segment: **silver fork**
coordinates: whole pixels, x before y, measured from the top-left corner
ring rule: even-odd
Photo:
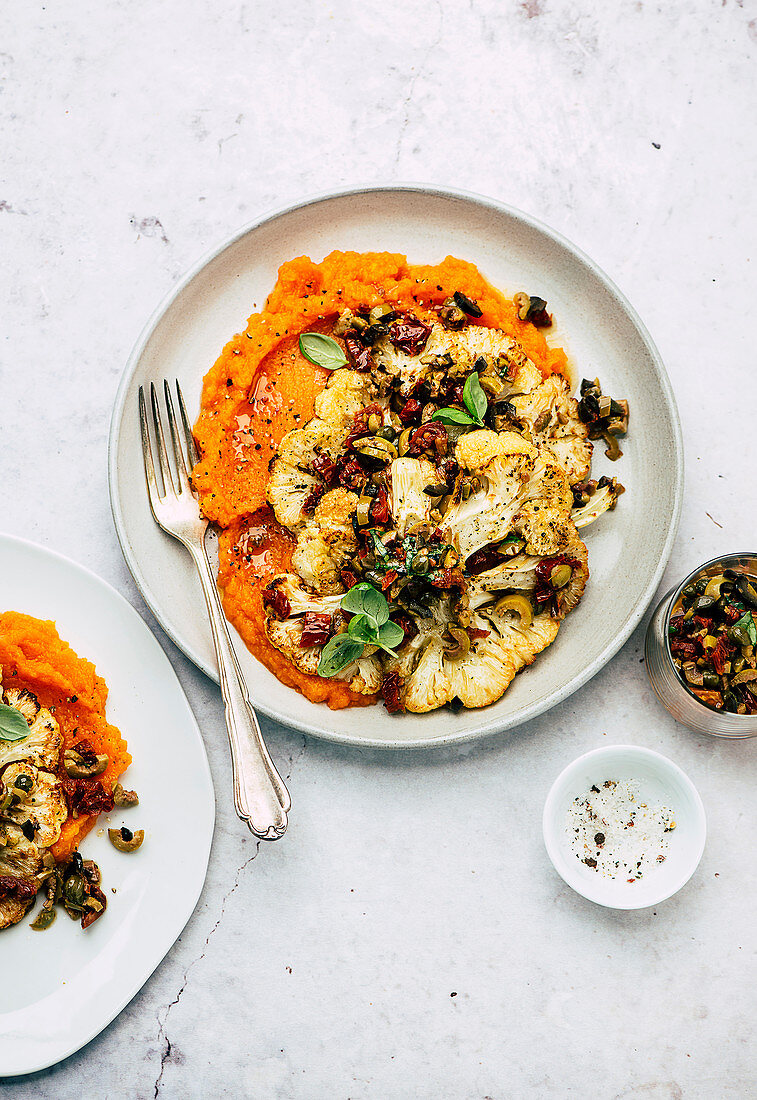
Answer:
[[[232,762],[235,810],[240,819],[246,822],[253,834],[264,840],[277,840],[286,831],[291,803],[289,793],[274,765],[264,742],[243,675],[231,641],[204,541],[208,523],[201,515],[189,478],[189,472],[198,457],[182,394],[177,380],[176,390],[186,453],[178,426],[168,381],[163,382],[176,474],[171,470],[155,384],[149,386],[154,435],[162,484],[161,491],[154,464],[143,387],[139,387],[139,410],[143,454],[149,501],[154,518],[161,528],[185,546],[197,567],[207,607],[218,662]]]

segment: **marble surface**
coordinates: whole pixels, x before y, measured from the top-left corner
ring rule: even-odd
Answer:
[[[306,0],[277,4],[157,0],[103,5],[92,0],[17,4],[0,40],[0,255],[3,530],[34,539],[88,565],[124,592],[150,624],[115,540],[107,496],[106,442],[110,409],[124,361],[147,316],[190,264],[240,225],[272,207],[338,186],[408,180],[460,187],[495,196],[548,222],[588,252],[628,294],[657,340],[678,397],[686,447],[687,495],[667,585],[710,555],[754,546],[755,377],[749,312],[755,300],[757,12],[749,0],[615,0],[417,0],[376,6]],[[3,1098],[235,1097],[328,1100],[562,1098],[668,1100],[757,1096],[755,1053],[755,744],[725,744],[688,733],[660,708],[647,685],[642,660],[644,624],[602,674],[553,712],[485,745],[400,756],[341,750],[266,723],[266,733],[291,787],[295,812],[285,841],[258,850],[231,812],[222,708],[217,690],[159,633],[203,729],[218,797],[218,820],[208,879],[199,906],[176,946],[127,1009],[85,1049],[49,1071],[0,1084]],[[553,778],[571,758],[597,745],[623,741],[651,746],[674,758],[693,777],[707,808],[710,836],[699,872],[681,893],[655,910],[621,914],[597,908],[571,892],[549,866],[540,838],[540,809]]]

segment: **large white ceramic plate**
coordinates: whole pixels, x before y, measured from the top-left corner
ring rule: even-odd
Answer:
[[[580,608],[566,620],[555,643],[516,679],[500,701],[484,710],[389,716],[383,707],[332,712],[282,685],[237,642],[254,703],[262,711],[290,726],[336,741],[364,746],[411,747],[460,741],[512,727],[550,708],[585,683],[613,656],[638,624],[660,581],[675,536],[682,498],[682,442],[676,407],[660,356],[632,307],[596,265],[563,238],[531,218],[497,202],[472,195],[411,186],[398,186],[340,193],[304,202],[246,227],[196,266],[155,312],[131,355],[117,396],[110,433],[109,476],[113,512],[122,549],[139,588],[165,630],[194,663],[217,680],[215,661],[200,588],[189,558],[150,518],[143,481],[137,415],[138,385],[166,376],[179,378],[192,413],[198,410],[202,378],[232,334],[244,329],[249,314],[262,307],[282,262],[305,253],[317,261],[332,250],[387,250],[406,254],[413,263],[433,263],[450,254],[474,262],[496,287],[512,292],[523,289],[546,298],[559,324],[559,334],[582,377],[600,377],[605,391],[631,401],[631,427],[621,463],[609,464],[598,446],[594,472],[616,474],[628,488],[616,511],[586,531],[591,578]]]
[[[81,655],[91,659],[109,687],[107,718],[121,729],[134,759],[123,781],[139,793],[140,807],[104,816],[99,824],[145,828],[146,838],[140,851],[129,856],[116,852],[98,826],[82,843],[82,854],[100,864],[108,906],[104,916],[84,932],[61,911],[54,925],[43,933],[29,929],[30,917],[1,933],[2,977],[0,984],[0,1077],[38,1071],[73,1053],[99,1033],[135,995],[173,945],[193,911],[204,883],[214,825],[214,794],[204,747],[194,717],[167,657],[139,615],[115,590],[81,566],[32,543],[0,535],[0,610],[16,610],[56,622],[59,633]]]

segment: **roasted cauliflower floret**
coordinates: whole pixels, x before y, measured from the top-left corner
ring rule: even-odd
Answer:
[[[424,713],[438,708],[451,700],[451,685],[449,677],[444,668],[444,651],[441,636],[433,634],[423,649],[413,671],[405,681],[404,692],[404,705],[407,710],[416,713]]]
[[[510,610],[501,610],[495,605],[485,611],[486,625],[495,631],[514,666],[514,674],[533,662],[536,656],[553,642],[559,630],[560,620],[553,618],[547,611],[534,617],[531,623],[525,624],[517,614]]]
[[[613,510],[617,503],[617,498],[626,490],[614,479],[610,480],[605,478],[600,481],[594,493],[589,498],[587,503],[573,509],[571,516],[572,521],[577,529],[584,527],[591,523],[606,511]]]
[[[589,574],[587,562],[588,556],[585,544],[577,536],[552,559],[521,554],[492,569],[485,571],[471,579],[468,586],[468,595],[471,609],[479,609],[491,600],[491,593],[511,591],[532,591],[540,586],[548,591],[555,581],[560,581],[554,589],[554,601],[558,607],[556,617],[561,618],[573,610],[580,600]],[[552,581],[550,572],[559,565],[570,569],[565,579],[559,574]]]
[[[357,413],[375,399],[376,388],[372,382],[370,375],[345,368],[341,368],[332,372],[325,389],[316,396],[314,405],[316,416],[336,428],[343,429],[343,434],[346,435]]]
[[[6,789],[16,790],[15,784],[21,775],[28,776],[34,785],[29,793],[18,790],[18,795],[21,801],[15,801],[4,813],[4,817],[21,826],[29,820],[34,828],[35,843],[42,848],[48,848],[58,840],[62,826],[66,819],[68,811],[62,788],[56,776],[46,771],[38,769],[28,762],[10,764],[2,773],[2,782]]]
[[[576,531],[568,513],[547,503],[537,500],[531,500],[526,502],[514,518],[514,527],[526,540],[525,552],[543,557],[559,552],[561,548],[569,544],[575,537]]]
[[[391,508],[393,523],[400,535],[405,535],[410,528],[428,521],[434,498],[424,492],[426,488],[438,484],[439,480],[435,466],[425,458],[419,459],[404,457],[393,460],[391,464]]]
[[[316,675],[323,645],[302,645],[303,629],[307,626],[305,616],[311,614],[329,617],[325,620],[328,629],[344,630],[344,620],[340,612],[341,595],[321,596],[306,591],[297,577],[287,574],[274,580],[269,587],[277,589],[286,600],[289,612],[288,618],[280,619],[275,613],[273,600],[267,607],[265,626],[266,634],[273,645],[281,652],[301,671],[310,675]],[[361,656],[339,672],[336,677],[347,682],[352,690],[364,694],[373,694],[379,691],[382,678],[382,670],[374,647],[369,646]]]
[[[337,488],[326,493],[317,506],[312,517],[299,531],[297,546],[292,555],[291,563],[293,568],[311,589],[318,594],[336,593],[343,589],[339,573],[357,549],[357,542],[351,520],[358,502],[357,495],[343,488]]]
[[[312,469],[312,464],[316,456],[337,454],[343,433],[335,431],[334,427],[319,419],[313,419],[302,429],[293,430],[283,437],[270,468],[270,474],[267,490],[267,498],[278,521],[291,530],[295,530],[308,519],[302,508],[311,493],[321,482]]]
[[[459,698],[463,705],[469,708],[485,706],[499,699],[511,682],[517,670],[515,663],[508,652],[494,636],[477,640],[473,643],[467,656],[459,661],[445,661],[444,667],[449,679],[451,698]]]
[[[55,771],[57,767],[62,740],[57,722],[49,710],[41,706],[36,696],[25,690],[6,688],[2,694],[3,702],[19,710],[27,720],[30,730],[28,737],[21,740],[12,742],[0,741],[0,769],[13,762],[21,760],[28,760],[36,766]]]
[[[37,887],[39,883],[37,876],[41,874],[43,866],[42,854],[36,844],[28,840],[16,825],[2,823],[0,827],[0,876],[5,876],[29,885],[25,890],[28,896],[20,898],[13,892],[0,899],[0,930],[9,927],[22,919],[34,901],[36,890],[32,894],[32,887]]]
[[[586,477],[590,468],[592,453],[592,445],[588,438],[589,428],[578,416],[578,402],[570,396],[570,383],[562,375],[553,374],[530,392],[513,398],[511,402],[518,420],[532,436],[545,444],[557,459],[567,474],[570,484],[576,484]]]

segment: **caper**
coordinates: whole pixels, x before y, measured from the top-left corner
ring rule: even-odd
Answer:
[[[741,646],[746,646],[750,644],[750,640],[748,632],[740,622],[737,622],[730,627],[728,631],[728,636],[730,640]]]
[[[78,874],[69,876],[64,882],[63,891],[64,900],[69,904],[73,906],[82,906],[85,895],[84,884],[82,877]]]
[[[556,566],[551,570],[550,577],[550,582],[553,588],[558,589],[563,587],[570,581],[572,574],[572,567],[566,564],[561,564]]]
[[[420,550],[414,557],[411,564],[411,569],[413,573],[422,575],[427,573],[429,569],[428,551],[424,550]]]
[[[737,713],[739,702],[735,695],[729,691],[724,692],[723,700],[724,708],[730,712]]]
[[[720,686],[720,677],[715,673],[707,671],[703,673],[703,684],[705,688],[716,689]]]
[[[20,774],[14,782],[14,787],[26,793],[30,793],[32,791],[34,784],[32,777],[27,774]]]
[[[379,429],[376,434],[383,439],[393,443],[395,441],[396,433],[390,424]]]

